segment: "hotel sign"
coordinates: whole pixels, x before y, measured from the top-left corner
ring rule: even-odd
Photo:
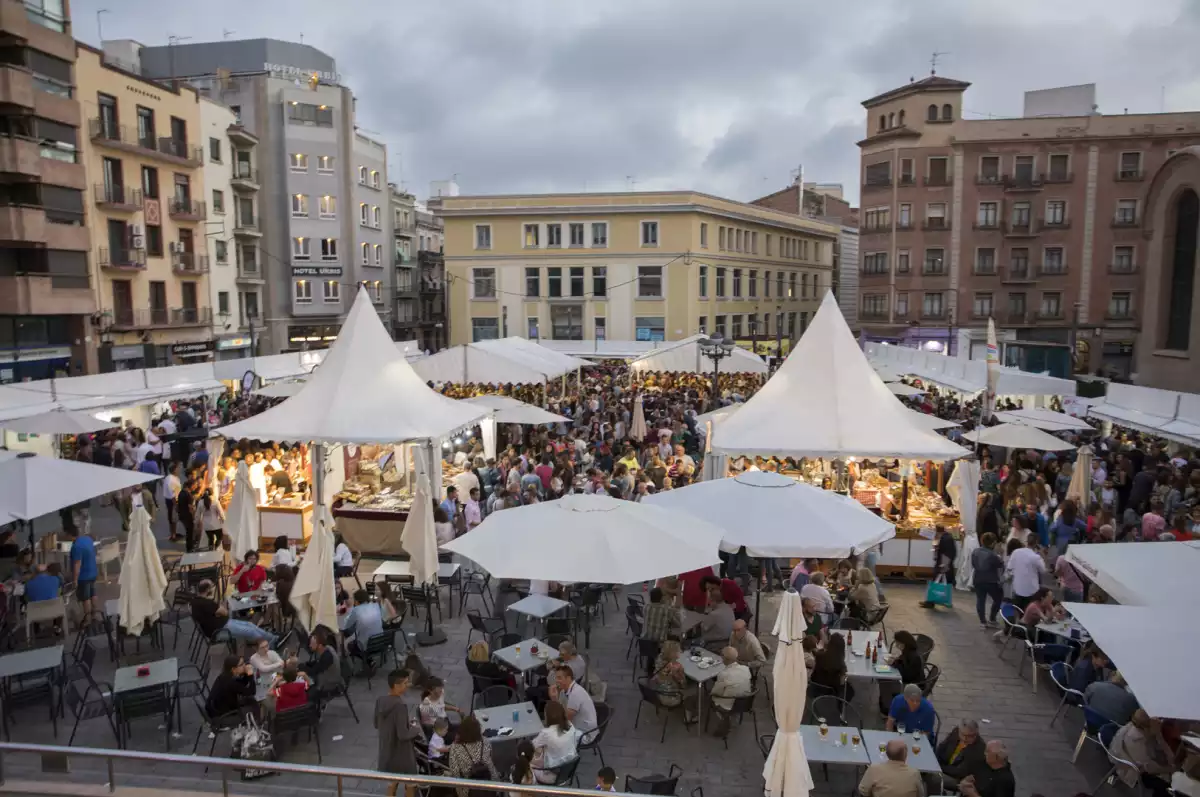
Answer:
[[[343,267],[339,266],[292,266],[292,277],[341,277],[343,273]]]
[[[315,75],[320,82],[338,84],[341,78],[340,73],[303,68],[295,66],[269,63],[264,63],[263,68],[274,77],[289,79],[298,79],[309,80]]]

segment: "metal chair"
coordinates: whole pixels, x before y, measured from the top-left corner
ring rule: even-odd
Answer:
[[[857,727],[863,727],[862,719],[856,708],[848,701],[835,695],[823,695],[814,699],[810,707],[810,715],[814,723],[819,724],[823,722],[842,726]]]
[[[1111,749],[1112,742],[1119,728],[1115,723],[1110,723],[1099,730],[1098,737],[1111,766],[1099,783],[1089,794],[1093,797],[1106,785],[1112,785],[1116,779],[1117,772],[1122,766],[1131,769],[1137,773],[1139,792],[1145,792],[1141,787],[1142,782],[1141,778],[1143,773],[1140,767],[1136,763],[1122,758],[1114,754]]]
[[[641,696],[635,720],[635,730],[640,720],[640,713],[643,705],[648,704],[655,706],[657,716],[661,711],[665,711],[665,715],[660,739],[660,743],[664,742],[667,728],[671,714],[678,709],[683,714],[683,702],[676,706],[665,705],[662,701],[662,694],[649,683],[649,679],[638,680],[638,686]],[[685,716],[683,720],[686,728],[687,724]]]
[[[926,664],[925,669],[925,678],[917,685],[921,687],[923,697],[929,697],[940,679],[941,671],[937,665],[931,664]]]
[[[671,763],[667,775],[652,774],[644,777],[626,776],[624,791],[632,793],[652,795],[675,795],[680,777],[683,773],[683,769],[676,764]]]
[[[1073,667],[1062,661],[1051,664],[1049,674],[1052,680],[1062,693],[1062,698],[1057,709],[1050,722],[1051,728],[1060,715],[1068,705],[1082,708],[1085,702],[1085,698],[1083,693],[1069,686]]]
[[[554,650],[558,650],[562,643],[572,641],[570,635],[558,633],[560,634],[551,634],[547,635],[545,640],[548,647]]]
[[[767,759],[773,746],[776,735],[774,734],[767,734],[765,735],[760,735],[757,740],[759,748],[765,759]]]
[[[1082,706],[1084,718],[1084,725],[1072,755],[1071,763],[1074,764],[1085,742],[1089,740],[1104,747],[1108,747],[1099,739],[1099,731],[1106,726],[1115,723],[1103,715],[1089,707],[1085,701]]]
[[[649,677],[653,675],[653,669],[660,651],[661,645],[660,641],[636,637],[637,653],[632,673],[632,679],[636,681],[639,665],[645,676]]]
[[[187,590],[180,588],[175,591],[170,608],[162,613],[159,620],[160,625],[174,628],[174,635],[172,649],[174,650],[177,646],[182,623],[182,620],[191,616],[191,603],[195,595]]]
[[[276,713],[272,725],[272,739],[277,746],[283,733],[291,731],[294,737],[302,729],[308,730],[308,741],[316,741],[319,765],[323,760],[320,742],[320,712],[314,703],[304,705],[282,711]]]
[[[890,608],[890,604],[884,604],[872,612],[869,612],[864,616],[863,621],[868,629],[873,627],[879,625],[883,634],[885,647],[888,642],[886,625],[884,620]]]
[[[472,703],[473,709],[479,709],[494,708],[516,704],[520,701],[517,692],[509,686],[496,684],[488,687],[474,696]]]
[[[120,740],[114,720],[114,714],[111,698],[111,686],[94,682],[89,678],[82,681],[87,684],[82,693],[79,692],[81,681],[77,679],[69,681],[63,686],[63,702],[75,718],[74,724],[68,742],[68,746],[72,745],[81,721],[101,717],[105,717],[115,737]]]
[[[504,633],[498,639],[496,644],[497,650],[502,649],[520,644],[524,641],[523,635],[516,633]]]
[[[116,696],[114,702],[119,747],[124,749],[131,734],[131,724],[132,720],[150,717],[160,717],[163,723],[165,744],[169,747],[170,731],[172,724],[171,718],[173,707],[172,701],[167,689],[155,687],[126,692]]]
[[[541,768],[537,767],[530,767],[535,774],[535,781],[543,785],[556,786],[569,786],[573,784],[578,786],[576,772],[580,760],[577,754],[575,757],[554,767]],[[536,773],[543,773],[551,775],[555,778],[552,783],[544,783],[540,778],[536,778]]]
[[[495,615],[495,606],[490,594],[490,574],[477,572],[470,572],[463,578],[460,589],[460,613],[464,612],[468,601],[472,595],[478,596],[483,604],[484,609],[491,615]]]
[[[862,620],[853,617],[843,616],[836,621],[833,627],[838,630],[861,631],[867,630],[867,626]]]
[[[467,610],[466,615],[470,626],[467,643],[470,646],[473,633],[478,632],[482,634],[491,647],[495,647],[493,640],[496,634],[506,631],[506,620],[502,617],[483,617],[477,609]]]
[[[472,704],[474,704],[476,697],[484,693],[491,688],[500,686],[508,688],[508,681],[504,679],[496,679],[472,674]]]
[[[714,698],[710,698],[710,711],[705,714],[705,730],[707,731],[708,721],[714,713],[723,715],[732,722],[733,717],[737,717],[740,725],[747,713],[751,716],[756,738],[758,734],[757,719],[754,707],[754,702],[757,697],[757,692],[753,691],[748,695],[732,698],[732,706],[728,709],[723,708],[716,703]],[[728,749],[728,734],[722,737],[725,744],[725,748]]]
[[[1028,630],[1020,624],[1019,609],[1012,603],[1002,603],[1000,610],[1000,615],[1005,631],[1004,638],[997,656],[1002,659],[1010,643],[1015,639],[1029,641]]]
[[[230,732],[240,724],[241,718],[240,713],[235,711],[214,717],[210,715],[204,703],[198,700],[193,700],[202,719],[194,741],[192,754],[195,755],[202,735],[206,730],[211,736],[213,741],[210,746],[209,757],[213,756],[217,742],[221,734]]]
[[[1037,674],[1039,670],[1048,671],[1054,662],[1067,660],[1072,650],[1070,646],[1062,644],[1035,644],[1026,639],[1025,648],[1018,666],[1018,676],[1022,676],[1024,663],[1027,657],[1032,663],[1032,684],[1033,692],[1037,693]]]
[[[643,632],[643,624],[642,620],[631,612],[627,612],[626,616],[627,624],[626,632],[630,634],[630,640],[627,646],[626,660],[628,660],[635,643],[641,636]]]
[[[376,657],[381,665],[385,663],[387,655],[390,651],[393,659],[393,668],[398,667],[394,641],[394,632],[386,632],[369,637],[365,648],[356,646],[357,652],[350,654],[361,661],[367,680],[368,689],[371,690],[371,677],[375,669],[375,663]]]
[[[354,579],[358,588],[362,589],[363,585],[358,574],[359,567],[361,563],[362,556],[361,552],[355,552],[352,556],[352,564],[349,576]]]
[[[928,663],[929,657],[935,646],[935,641],[929,636],[921,633],[912,634],[916,642],[918,653],[924,663]]]
[[[600,744],[603,739],[612,716],[612,710],[606,702],[595,702],[597,725],[595,729],[582,737],[577,745],[577,751],[592,750],[594,755],[599,755],[601,766],[606,766]]]

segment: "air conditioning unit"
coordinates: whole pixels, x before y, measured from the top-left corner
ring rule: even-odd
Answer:
[[[132,225],[131,232],[132,236],[136,238],[140,238],[143,234],[142,228],[137,225]]]
[[[183,247],[181,243],[175,242],[169,242],[169,252],[173,254],[179,253],[183,251]]]
[[[145,243],[144,236],[141,235],[136,233],[132,237],[132,247],[135,249],[142,249],[145,247]],[[137,229],[135,227],[135,232]]]

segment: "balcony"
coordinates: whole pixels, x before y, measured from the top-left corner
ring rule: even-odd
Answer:
[[[860,277],[864,280],[868,280],[882,278],[886,278],[890,271],[886,268],[883,269],[874,268],[870,269],[860,269]]]
[[[1120,308],[1114,308],[1110,306],[1105,313],[1105,320],[1117,325],[1125,325],[1136,324],[1137,321],[1136,312],[1132,307]]]
[[[34,93],[32,77],[30,73],[18,67],[10,65],[2,65],[0,69],[0,105],[8,105],[30,109],[34,107]]]
[[[1022,309],[1010,309],[1004,316],[1005,323],[1012,325],[1024,325],[1029,323],[1028,313]]]
[[[950,222],[944,218],[930,218],[923,221],[921,226],[922,230],[929,232],[941,232],[948,231],[952,228]]]
[[[1137,264],[1132,262],[1125,262],[1123,263],[1110,263],[1108,269],[1108,273],[1112,275],[1132,275],[1138,272]]]
[[[888,313],[884,310],[868,310],[864,309],[859,312],[859,317],[861,320],[872,321],[888,321]]]
[[[1133,182],[1142,181],[1145,175],[1144,171],[1140,168],[1134,169],[1118,169],[1114,177],[1117,182]]]
[[[868,179],[863,185],[863,191],[868,192],[875,191],[890,187],[892,185],[892,181],[890,177],[885,178],[880,178]]]
[[[944,320],[946,317],[946,312],[944,308],[921,308],[920,317],[924,320]]]
[[[926,175],[923,179],[923,185],[927,187],[942,187],[951,185],[953,181],[952,175],[947,174],[941,175]]]
[[[910,231],[914,229],[914,225],[911,219],[909,220],[905,220],[897,221],[895,225],[896,231]]]
[[[1037,273],[1039,277],[1053,277],[1064,276],[1068,274],[1068,266],[1064,263],[1043,263],[1037,266]]]
[[[973,275],[981,277],[993,277],[997,275],[998,270],[995,264],[980,264],[976,263],[973,267],[972,271]]]
[[[0,172],[7,174],[34,178],[42,176],[41,161],[38,141],[7,136],[0,138]]]
[[[140,271],[146,269],[146,254],[145,249],[126,248],[114,249],[102,247],[97,252],[97,264],[102,268],[120,271]]]
[[[978,308],[973,307],[969,316],[974,320],[980,321],[985,320],[993,316],[993,311],[992,307]]]
[[[1067,230],[1071,228],[1071,223],[1070,219],[1065,217],[1060,219],[1050,219],[1052,220],[1042,219],[1038,219],[1038,227],[1040,231],[1059,230]]]
[[[1043,307],[1036,312],[1035,320],[1039,323],[1052,322],[1061,322],[1064,318],[1064,313],[1062,307]]]
[[[866,235],[890,233],[892,229],[891,224],[874,224],[876,225],[865,226],[860,229],[860,234]]]
[[[1136,216],[1115,216],[1110,223],[1111,228],[1116,229],[1129,229],[1138,227],[1138,221]]]
[[[1010,264],[1003,270],[1002,277],[1002,282],[1011,284],[1030,283],[1034,281],[1033,273],[1028,264],[1024,264],[1016,266]]]
[[[234,227],[233,231],[235,236],[255,238],[260,238],[262,234],[258,227],[256,218],[252,214],[242,213],[237,213],[235,216]]]
[[[914,175],[909,174],[905,175],[902,174],[898,181],[898,185],[902,187],[910,187],[915,185],[916,181]]]
[[[143,208],[143,195],[141,190],[127,187],[122,185],[96,184],[94,190],[96,204],[112,211],[135,212]]]
[[[249,191],[257,191],[260,186],[260,176],[259,171],[247,163],[241,162],[234,164],[231,177],[231,187],[236,190]]]
[[[212,324],[212,312],[210,307],[140,308],[123,307],[107,311],[112,316],[109,328],[115,331],[157,328],[207,326]]]
[[[991,185],[998,186],[1003,185],[1006,176],[998,174],[978,174],[975,178],[976,185],[981,186],[987,186]]]
[[[1017,192],[1036,191],[1041,190],[1043,183],[1040,177],[1032,174],[1022,175],[1005,176],[1004,181],[1005,192]]]
[[[442,294],[444,290],[444,283],[439,279],[431,279],[423,277],[420,281],[419,288],[421,294]]]
[[[237,280],[242,282],[257,283],[262,283],[264,280],[264,275],[256,258],[252,256],[248,256],[244,253],[239,253],[237,261]]]
[[[994,220],[975,221],[972,226],[975,231],[996,231],[1000,229],[1000,221],[992,219]]]
[[[1022,222],[1014,222],[1004,225],[1004,233],[1005,237],[1014,238],[1023,238],[1034,237],[1036,234],[1036,227],[1028,221]]]
[[[933,265],[927,263],[923,265],[921,272],[922,276],[931,277],[944,277],[948,275],[948,271],[944,263]]]
[[[199,222],[206,218],[206,203],[202,202],[179,198],[172,198],[169,205],[169,216],[177,221]]]
[[[232,142],[243,146],[250,147],[256,146],[259,142],[259,138],[240,124],[232,124],[226,130],[227,135]]]
[[[184,142],[169,137],[159,138],[139,136],[135,131],[123,125],[113,124],[99,117],[91,117],[89,121],[89,136],[93,142],[109,148],[156,159],[170,164],[194,169],[203,165],[203,153],[201,147],[189,146]]]
[[[1042,173],[1042,181],[1046,184],[1064,184],[1073,182],[1073,173],[1069,172],[1055,172]]]
[[[191,252],[178,252],[172,255],[172,269],[177,276],[200,276],[209,272],[209,259],[208,255]]]

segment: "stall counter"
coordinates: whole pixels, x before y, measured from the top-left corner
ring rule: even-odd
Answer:
[[[259,549],[264,550],[273,550],[275,538],[286,535],[290,542],[301,548],[305,548],[312,532],[312,523],[313,503],[309,501],[299,501],[292,503],[258,504],[258,510],[260,527],[259,532]]]

